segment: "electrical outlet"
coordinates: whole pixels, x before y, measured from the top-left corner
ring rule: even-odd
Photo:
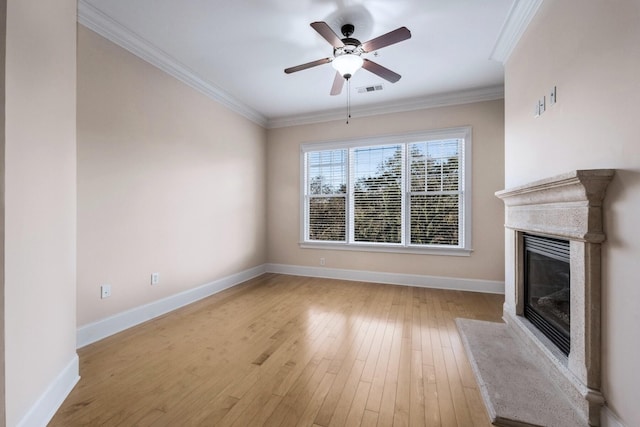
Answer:
[[[321,257],[323,258],[320,258],[320,264],[321,266],[325,266],[325,258]]]
[[[103,299],[107,298],[111,296],[111,285],[109,284],[104,284],[100,286],[101,292],[101,299]]]
[[[160,277],[158,272],[151,274],[151,285],[158,285],[160,280]]]

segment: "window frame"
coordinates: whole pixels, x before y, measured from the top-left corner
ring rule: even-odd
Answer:
[[[472,130],[471,126],[458,127],[401,134],[343,140],[308,142],[300,145],[300,235],[299,247],[304,248],[399,253],[410,253],[457,256],[469,256],[472,252]],[[415,143],[444,140],[449,139],[462,139],[461,161],[463,165],[460,169],[462,189],[458,228],[461,244],[456,246],[442,245],[418,245],[410,243],[410,210],[409,203],[411,191],[408,174],[410,158],[406,153],[410,144]],[[353,206],[353,193],[351,149],[379,146],[403,144],[402,206],[403,236],[404,243],[365,243],[350,241],[353,232],[350,217]],[[308,152],[345,149],[347,166],[346,183],[345,241],[323,241],[307,240],[307,178],[306,152]]]

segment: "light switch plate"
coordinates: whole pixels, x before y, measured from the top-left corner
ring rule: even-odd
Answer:
[[[549,106],[550,106],[554,105],[557,101],[557,97],[556,86],[554,86],[549,92]]]
[[[546,108],[546,100],[544,95],[539,101],[539,114],[541,115],[545,112]]]

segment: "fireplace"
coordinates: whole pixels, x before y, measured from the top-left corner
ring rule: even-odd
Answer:
[[[567,356],[570,351],[570,248],[569,241],[524,233],[523,237],[524,263],[524,316]]]
[[[598,426],[600,409],[604,399],[601,393],[600,349],[600,263],[601,245],[605,238],[602,216],[602,207],[606,189],[614,174],[614,170],[601,169],[597,170],[579,170],[495,193],[505,204],[505,273],[505,300],[503,317],[509,329],[523,344],[527,354],[535,355],[536,365],[563,393],[565,397],[589,425]]]
[[[492,424],[499,426],[599,426],[599,416],[604,397],[600,391],[601,383],[600,313],[601,307],[600,271],[601,245],[605,238],[602,207],[606,189],[614,174],[613,170],[579,170],[495,193],[505,204],[505,302],[503,308],[504,324],[470,319],[455,319],[467,352]]]

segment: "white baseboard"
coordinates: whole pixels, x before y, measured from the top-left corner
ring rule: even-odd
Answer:
[[[504,282],[485,280],[378,272],[276,264],[264,264],[175,295],[126,311],[78,328],[77,333],[77,348],[82,347],[179,308],[268,272],[284,274],[358,281],[363,281],[399,285],[500,294],[504,294]]]
[[[53,417],[68,395],[79,380],[79,360],[76,353],[72,359],[45,391],[17,425],[19,427],[46,426]]]
[[[613,412],[606,406],[604,406],[601,411],[600,422],[600,427],[626,427],[622,423]]]
[[[335,279],[381,283],[388,284],[454,290],[500,294],[504,294],[504,282],[499,281],[420,275],[364,271],[360,270],[336,269],[317,267],[300,266],[277,264],[267,264],[266,272],[294,275]]]
[[[192,289],[132,309],[83,326],[77,329],[77,347],[80,348],[119,332],[209,296],[244,282],[267,272],[264,264],[256,267],[225,277]]]

